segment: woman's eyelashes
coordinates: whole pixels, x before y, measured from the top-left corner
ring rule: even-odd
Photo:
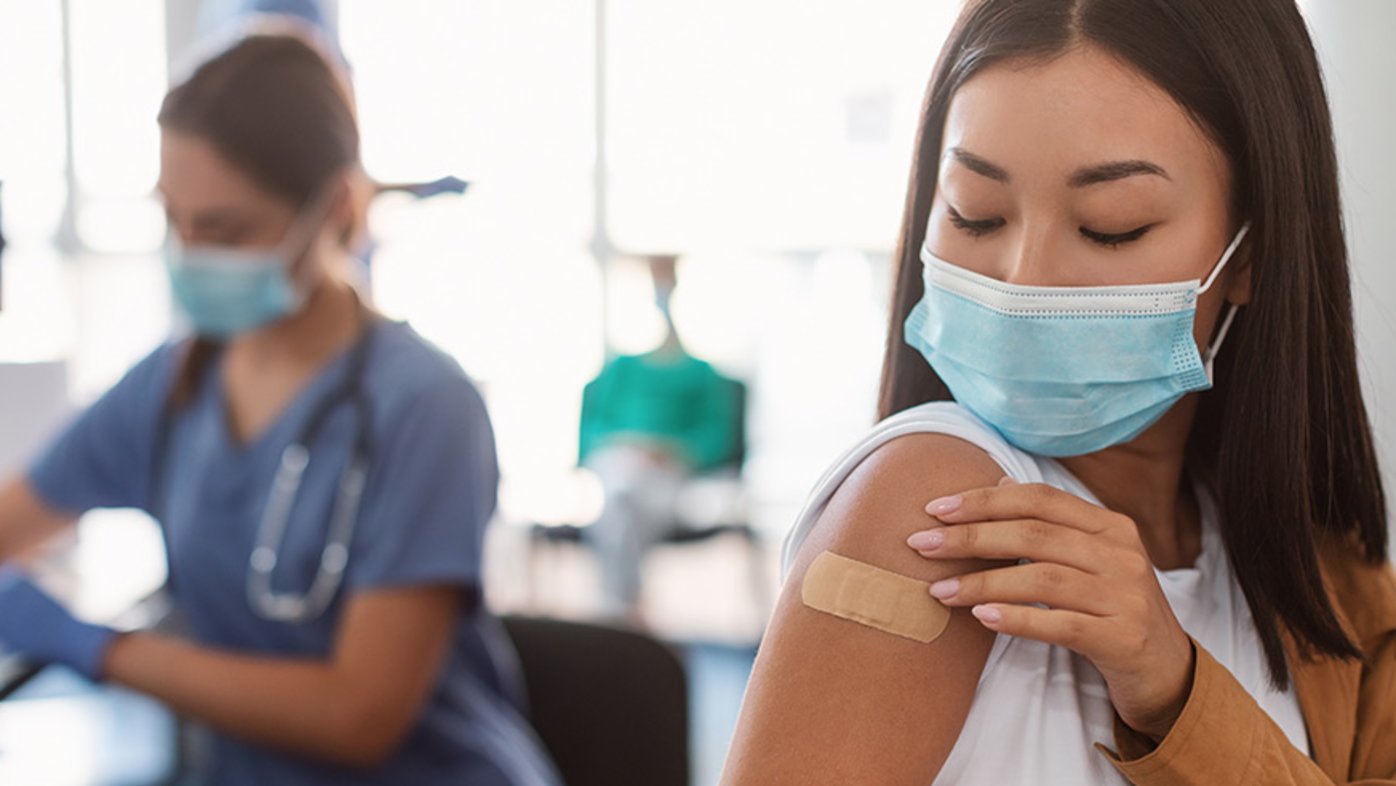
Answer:
[[[1004,226],[1006,222],[1003,218],[979,219],[968,219],[954,208],[947,206],[948,221],[957,229],[976,238],[989,234]],[[1153,228],[1154,224],[1147,224],[1123,233],[1106,233],[1098,232],[1084,226],[1080,227],[1079,231],[1082,236],[1099,245],[1112,248],[1140,239]]]
[[[1100,245],[1113,248],[1140,239],[1154,226],[1150,223],[1124,233],[1113,234],[1096,232],[1084,226],[1079,229],[1082,236]]]
[[[967,219],[954,208],[947,206],[947,210],[949,221],[955,228],[975,237],[983,236],[999,228],[1005,224],[1004,219],[999,218],[976,220]]]

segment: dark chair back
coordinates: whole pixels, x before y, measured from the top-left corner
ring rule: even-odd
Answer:
[[[725,377],[724,381],[729,389],[729,393],[734,399],[733,407],[734,417],[731,425],[733,432],[733,453],[723,462],[723,466],[732,467],[740,471],[745,462],[747,450],[747,423],[748,387],[743,381]]]
[[[518,653],[528,695],[530,719],[568,786],[687,786],[689,782],[688,695],[684,666],[676,654],[657,640],[637,632],[583,623],[523,617],[506,617],[502,620]]]

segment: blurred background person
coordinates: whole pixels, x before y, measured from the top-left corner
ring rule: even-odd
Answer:
[[[687,352],[674,325],[671,304],[677,280],[675,255],[656,255],[646,258],[653,283],[655,304],[664,319],[664,338],[658,348],[640,355],[620,355],[610,360],[584,391],[580,429],[579,461],[598,476],[604,493],[603,511],[590,530],[600,555],[607,613],[638,621],[643,556],[652,544],[680,525],[679,502],[686,484],[698,474],[739,465],[743,440],[741,409],[744,405],[740,384],[719,374],[711,365]]]

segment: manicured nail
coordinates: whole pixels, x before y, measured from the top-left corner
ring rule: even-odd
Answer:
[[[944,541],[945,535],[943,529],[933,529],[935,530],[921,531],[914,533],[908,538],[907,542],[910,547],[917,550],[933,550],[940,547]]]
[[[990,606],[978,605],[971,609],[972,614],[983,622],[989,624],[996,624],[1000,622],[1002,617],[1001,612],[997,609]]]
[[[937,516],[951,513],[960,507],[962,500],[961,495],[955,495],[936,499],[926,505],[926,510],[929,514]]]
[[[1005,475],[998,483],[997,486],[1002,486],[1015,484],[1017,481],[1010,476]]]
[[[936,597],[943,599],[951,597],[958,592],[960,581],[956,578],[951,578],[934,583],[930,587],[930,593]]]

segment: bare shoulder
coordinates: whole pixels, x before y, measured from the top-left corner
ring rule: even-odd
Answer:
[[[996,483],[1003,474],[998,465],[976,446],[946,435],[905,436],[885,443],[857,467],[834,494],[798,552],[757,658],[722,782],[725,786],[760,784],[928,783],[934,780],[958,737],[995,635],[963,609],[954,609],[942,634],[926,644],[809,608],[801,600],[802,579],[814,557],[827,550],[926,582],[986,567],[987,563],[924,560],[904,543],[910,533],[938,525],[923,509],[934,498]]]
[[[905,540],[911,533],[941,525],[924,511],[931,499],[997,483],[1004,473],[982,448],[953,436],[926,433],[900,437],[883,444],[864,460],[836,490],[800,549],[789,576],[794,581],[820,552],[829,550],[922,580],[931,581],[988,566],[978,561],[927,561],[905,545]]]

